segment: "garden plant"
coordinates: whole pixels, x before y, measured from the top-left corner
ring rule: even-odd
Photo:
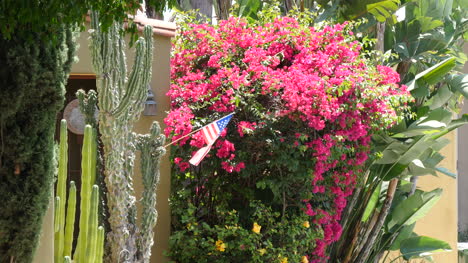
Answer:
[[[82,154],[80,202],[79,234],[75,249],[73,246],[74,240],[75,216],[77,208],[76,186],[74,181],[70,181],[70,184],[67,199],[66,183],[67,185],[68,145],[67,127],[66,120],[62,120],[60,130],[60,142],[58,176],[55,201],[55,208],[54,227],[55,231],[54,246],[54,261],[57,262],[76,262],[83,262],[98,263],[102,262],[104,249],[104,230],[103,226],[99,226],[99,187],[95,184],[96,178],[97,144],[96,131],[89,125],[85,126]]]
[[[123,27],[122,23],[114,23],[104,32],[97,12],[92,12],[91,19],[92,26],[90,47],[92,55],[93,66],[97,76],[97,105],[99,109],[99,132],[103,147],[103,154],[104,178],[107,196],[108,220],[110,227],[106,240],[105,262],[149,262],[153,243],[153,229],[156,224],[157,217],[156,204],[156,190],[160,175],[159,170],[160,158],[166,153],[163,144],[166,136],[160,134],[160,128],[157,122],[153,123],[148,134],[138,134],[133,131],[133,126],[139,118],[142,112],[146,98],[152,70],[153,44],[153,32],[150,26],[145,27],[143,34],[135,44],[136,52],[132,70],[127,79],[127,70],[125,52],[125,39],[121,32]],[[141,152],[141,173],[144,190],[142,196],[142,218],[139,224],[136,219],[137,215],[136,199],[133,186],[134,166],[137,151]],[[79,96],[85,99],[96,94],[80,92]]]
[[[75,34],[84,24],[90,8],[102,12],[101,21],[104,29],[115,21],[127,20],[130,24],[130,31],[136,32],[136,27],[127,16],[134,13],[140,4],[140,0],[108,1],[65,1],[59,0],[29,1],[3,0],[0,12],[0,88],[0,149],[0,196],[3,201],[0,207],[0,262],[32,262],[39,238],[44,215],[52,198],[54,161],[54,134],[57,114],[63,106],[66,82],[73,62],[76,49]],[[147,4],[159,12],[174,1],[147,0]]]
[[[412,99],[406,87],[398,85],[399,75],[391,68],[374,63],[353,34],[351,24],[313,25],[310,14],[297,13],[281,18],[274,8],[260,14],[258,22],[232,17],[215,26],[207,24],[182,24],[180,35],[176,40],[171,74],[172,82],[169,94],[172,108],[166,119],[166,134],[174,141],[226,114],[235,112],[234,116],[209,154],[198,167],[190,166],[188,162],[194,152],[205,145],[200,132],[179,140],[172,150],[173,169],[171,203],[173,216],[170,257],[178,262],[326,262],[328,246],[338,240],[343,230],[339,220],[356,185],[362,183],[366,175],[365,164],[371,154],[371,136],[382,129],[388,128],[402,120]]]

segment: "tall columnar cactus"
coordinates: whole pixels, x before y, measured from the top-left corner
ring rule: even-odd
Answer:
[[[78,263],[91,263],[102,262],[103,236],[103,228],[98,226],[99,189],[97,185],[93,185],[96,177],[96,133],[89,124],[85,127],[84,142],[82,152],[82,171],[80,221],[79,225],[80,229],[77,246],[74,253],[73,262]],[[61,124],[60,137],[59,172],[58,178],[57,187],[55,222],[55,237],[54,250],[55,262],[69,262],[72,258],[72,250],[76,205],[76,190],[75,183],[71,180],[69,191],[67,205],[65,201],[66,199],[67,161],[68,156],[67,135],[67,128],[66,121],[62,120]]]
[[[140,232],[139,246],[141,255],[143,262],[149,262],[151,254],[151,248],[153,244],[153,229],[156,224],[158,214],[155,208],[156,204],[156,190],[160,177],[159,166],[160,168],[160,157],[165,154],[165,148],[162,146],[165,140],[165,136],[160,133],[160,127],[156,121],[151,125],[150,134],[142,135],[138,135],[137,149],[141,151],[141,171],[142,173],[144,190],[142,200],[143,207],[142,216],[142,222]]]
[[[133,67],[127,79],[127,74],[124,39],[120,33],[122,24],[113,24],[106,33],[101,30],[98,15],[92,12],[91,48],[94,69],[97,75],[97,83],[99,114],[99,128],[104,150],[104,157],[105,181],[107,189],[107,198],[109,213],[110,232],[107,236],[109,255],[105,257],[108,262],[149,262],[150,251],[153,243],[152,230],[156,222],[157,214],[154,206],[156,201],[155,191],[159,176],[159,159],[164,153],[162,146],[165,139],[160,135],[159,125],[155,122],[150,135],[139,135],[132,132],[134,124],[138,119],[143,109],[152,70],[152,56],[153,52],[152,33],[152,28],[147,26],[144,30],[144,36],[136,42],[136,52]],[[143,222],[140,230],[136,224],[136,200],[132,183],[134,163],[137,149],[142,151],[142,168],[144,185],[143,202]]]
[[[58,178],[56,191],[55,218],[55,232],[54,237],[55,241],[54,248],[54,258],[56,262],[59,262],[63,257],[65,238],[65,211],[66,189],[67,172],[68,160],[68,143],[67,128],[66,121],[62,119],[60,129],[60,140],[59,161]]]

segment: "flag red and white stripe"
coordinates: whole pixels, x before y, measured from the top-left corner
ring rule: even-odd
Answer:
[[[198,166],[201,161],[207,154],[210,150],[212,146],[212,144],[211,144],[209,145],[208,145],[199,149],[189,161],[192,165]]]
[[[209,145],[213,144],[219,136],[220,132],[218,125],[214,122],[202,128],[202,134],[204,137],[206,144]]]
[[[233,113],[224,117],[205,126],[201,130],[201,132],[207,145],[207,146],[200,148],[193,156],[188,162],[193,165],[197,166],[210,150],[212,146],[221,133],[227,125],[232,117]]]

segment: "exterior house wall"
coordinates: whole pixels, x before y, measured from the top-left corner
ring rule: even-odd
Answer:
[[[154,99],[157,103],[157,116],[141,116],[138,122],[135,124],[134,131],[140,133],[147,133],[153,121],[158,121],[164,130],[163,119],[170,106],[168,97],[166,95],[169,89],[170,79],[170,58],[171,40],[167,30],[161,30],[154,28],[154,44],[152,78],[150,84],[154,95]],[[170,174],[169,151],[163,158],[161,165],[161,176],[157,194],[157,204],[158,218],[157,225],[155,229],[155,242],[152,252],[152,262],[162,263],[167,261],[163,256],[163,251],[168,249],[168,241],[170,233],[170,214],[168,201],[170,188]],[[53,243],[54,238],[53,229],[53,204],[52,201],[44,221],[42,237],[35,258],[34,263],[54,262]],[[77,40],[80,46],[76,54],[79,61],[72,66],[71,74],[94,74],[92,67],[90,52],[88,48],[88,38],[89,34],[85,30]],[[139,171],[139,161],[137,158],[136,165],[135,191],[139,201],[143,188]],[[130,71],[134,57],[134,48],[126,52],[127,56],[127,66]],[[169,27],[172,32],[175,27],[172,23],[166,23],[162,25]]]

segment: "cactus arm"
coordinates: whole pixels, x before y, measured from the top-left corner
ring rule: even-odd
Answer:
[[[68,161],[68,149],[67,124],[66,120],[62,120],[60,126],[60,138],[59,157],[59,161],[58,176],[56,194],[57,195],[56,202],[57,200],[55,215],[55,225],[56,229],[54,236],[54,240],[56,245],[54,247],[54,256],[57,261],[63,257],[64,228],[65,222],[65,212],[66,190],[67,173]]]
[[[142,221],[140,229],[139,246],[142,256],[142,263],[150,263],[151,249],[154,242],[153,238],[154,234],[153,229],[156,224],[158,215],[155,207],[157,199],[156,192],[160,177],[159,167],[161,158],[165,153],[165,149],[163,146],[165,140],[165,136],[160,134],[160,128],[157,122],[153,122],[149,135],[139,135],[138,147],[141,152],[141,170],[143,178],[143,184],[144,188],[142,200],[143,209],[142,214]]]
[[[90,124],[93,128],[97,128],[96,112],[97,108],[97,94],[95,90],[90,90],[86,93],[84,90],[80,89],[76,92],[76,97],[78,98],[80,111],[82,112],[85,118],[85,122],[86,124]]]
[[[153,48],[152,29],[150,26],[146,26],[144,30],[144,38],[139,39],[136,46],[136,55],[132,70],[127,85],[126,93],[122,99],[118,108],[114,112],[115,116],[120,116],[126,108],[137,106],[137,108],[130,113],[133,118],[137,118],[141,111],[139,105],[135,105],[135,102],[145,101],[147,93],[147,85],[150,81],[152,69]]]
[[[97,131],[93,127],[91,136],[90,155],[89,161],[90,169],[89,174],[90,172],[90,185],[94,185],[96,181],[97,161],[97,142],[98,138],[97,137]]]
[[[54,233],[58,233],[60,229],[60,197],[58,196],[55,197],[54,208]]]
[[[72,181],[70,183],[68,200],[67,205],[66,224],[65,229],[64,248],[63,255],[71,257],[73,238],[75,220],[76,206],[76,188],[75,183],[76,182]]]
[[[150,26],[145,26],[144,31],[144,38],[146,43],[145,47],[146,47],[145,57],[143,66],[145,70],[143,72],[143,83],[149,83],[151,78],[152,72],[153,51],[153,28]]]
[[[142,78],[141,69],[143,65],[145,46],[144,41],[140,38],[136,45],[136,54],[134,64],[128,82],[126,86],[126,91],[119,105],[112,113],[113,115],[120,116],[134,103],[133,99],[135,99],[142,84]]]
[[[102,41],[101,38],[99,20],[97,19],[98,13],[92,10],[91,15],[91,20],[92,30],[90,30],[91,36],[92,36],[90,40],[90,48],[92,56],[92,61],[94,69],[98,76],[102,74],[102,70],[103,60],[101,55],[102,53],[102,46],[99,44],[103,42]]]
[[[97,185],[93,185],[92,190],[91,199],[90,214],[90,218],[88,228],[87,252],[86,258],[88,263],[94,263],[96,258],[97,245],[98,239],[98,217],[99,195],[99,189]]]
[[[99,226],[97,232],[97,241],[96,252],[96,256],[95,263],[101,263],[103,262],[104,248],[104,228],[101,226]]]
[[[136,44],[136,54],[132,69],[129,73],[128,80],[125,59],[125,49],[124,40],[119,31],[123,25],[115,23],[107,32],[101,32],[99,25],[98,16],[95,12],[92,17],[94,30],[91,35],[92,39],[91,45],[92,55],[99,57],[94,65],[98,78],[97,87],[98,91],[99,117],[99,127],[103,146],[105,174],[104,180],[107,188],[107,197],[109,212],[108,222],[111,230],[107,236],[110,255],[106,255],[106,262],[140,262],[140,243],[145,244],[147,251],[150,251],[150,242],[139,242],[140,232],[136,225],[136,209],[132,178],[136,151],[135,142],[138,136],[132,133],[134,123],[142,112],[147,93],[147,88],[151,77],[153,52],[152,28],[145,28],[144,35]],[[145,213],[153,217],[144,229],[153,230],[156,214],[154,207],[155,198],[148,189],[147,203],[149,207]],[[154,189],[158,179],[154,178],[148,181],[149,189]],[[151,170],[154,165],[146,170]],[[151,143],[151,149],[155,143]]]
[[[90,212],[91,181],[91,176],[90,172],[96,167],[91,167],[92,147],[92,142],[93,138],[92,133],[92,129],[90,125],[86,125],[85,129],[84,138],[83,148],[82,153],[82,162],[81,166],[82,172],[81,199],[80,210],[80,221],[79,223],[80,231],[78,239],[77,251],[80,253],[75,253],[74,259],[78,261],[83,260],[86,256],[86,251],[88,239],[88,231],[82,231],[87,229],[89,220]]]

